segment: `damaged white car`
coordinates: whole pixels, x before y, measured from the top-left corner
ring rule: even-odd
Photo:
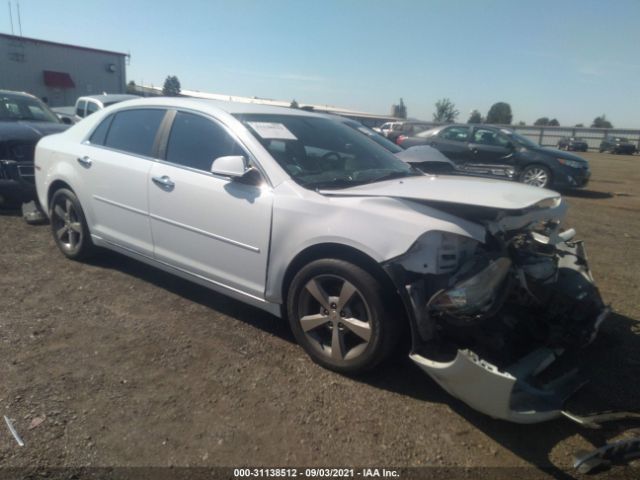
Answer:
[[[82,259],[99,247],[110,248],[289,319],[295,337],[314,361],[337,372],[354,373],[373,368],[393,352],[403,332],[411,332],[411,358],[448,392],[490,416],[527,424],[559,416],[564,399],[582,384],[580,378],[568,374],[551,380],[547,367],[564,351],[586,347],[594,338],[608,311],[593,283],[582,244],[573,238],[575,232],[558,228],[566,208],[557,192],[512,183],[464,177],[428,176],[412,168],[375,143],[342,123],[304,111],[247,104],[177,98],[133,100],[105,109],[63,133],[41,139],[36,150],[36,181],[39,200],[50,218],[53,236],[61,251],[69,258]]]

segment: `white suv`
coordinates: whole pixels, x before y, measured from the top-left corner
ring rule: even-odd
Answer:
[[[533,422],[559,416],[563,400],[531,382],[563,350],[584,346],[592,340],[607,311],[590,276],[581,242],[570,241],[574,232],[559,232],[559,221],[566,208],[557,192],[512,183],[472,178],[423,175],[357,131],[334,120],[301,110],[180,98],[132,100],[101,110],[63,133],[41,139],[36,152],[36,181],[39,198],[51,221],[53,237],[64,256],[82,260],[98,247],[110,248],[288,319],[297,340],[315,362],[339,372],[354,373],[374,367],[394,350],[404,330],[411,334],[411,358],[448,391],[490,416],[521,422]],[[561,392],[570,391],[565,378],[553,385]]]

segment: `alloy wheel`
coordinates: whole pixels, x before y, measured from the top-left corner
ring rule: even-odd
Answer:
[[[59,241],[61,247],[70,253],[74,253],[81,247],[83,239],[83,232],[82,225],[79,219],[78,213],[70,199],[66,197],[61,197],[54,205],[52,211],[52,221],[54,233]]]
[[[528,185],[539,187],[545,187],[549,182],[549,174],[545,169],[541,167],[534,167],[528,167],[523,173],[522,178],[522,182]]]
[[[298,306],[298,316],[300,325],[309,343],[319,354],[339,363],[353,360],[364,353],[372,337],[371,320],[371,309],[362,293],[349,281],[339,276],[325,274],[313,277],[305,285],[300,295]]]

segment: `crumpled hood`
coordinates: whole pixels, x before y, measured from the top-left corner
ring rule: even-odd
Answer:
[[[0,142],[9,140],[14,141],[38,143],[36,142],[44,136],[61,132],[67,129],[69,125],[58,123],[48,122],[10,121],[0,121]]]
[[[443,176],[419,176],[373,183],[344,189],[319,190],[321,194],[329,196],[373,196],[403,198],[421,201],[438,202],[453,204],[476,206],[504,210],[520,210],[528,208],[546,199],[559,198],[560,194],[554,191],[512,182],[479,178],[441,175]]]

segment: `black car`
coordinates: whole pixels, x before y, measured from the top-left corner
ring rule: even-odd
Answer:
[[[599,152],[610,152],[614,154],[633,154],[636,150],[636,146],[627,139],[628,138],[612,135],[607,135],[602,141],[599,148]]]
[[[24,93],[0,90],[0,207],[16,207],[24,202],[28,202],[35,199],[34,168],[34,152],[36,144],[43,136],[60,132],[68,128],[46,105],[34,96]]]
[[[482,170],[494,176],[509,177],[534,186],[559,189],[584,187],[588,182],[590,175],[588,162],[577,155],[555,149],[542,147],[529,139],[510,130],[490,126],[460,125],[454,124],[435,128],[421,133],[416,136],[404,139],[400,146],[407,148],[418,145],[429,145],[439,150],[456,164],[459,170],[472,173]]]
[[[559,140],[557,145],[558,149],[569,151],[578,151],[587,152],[588,148],[588,144],[584,139],[577,137],[564,137]]]

